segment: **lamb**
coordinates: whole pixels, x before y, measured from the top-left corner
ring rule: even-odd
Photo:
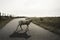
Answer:
[[[27,30],[29,28],[29,24],[33,21],[31,19],[28,19],[24,20],[20,20],[16,30],[16,32],[18,28],[20,25],[21,30],[23,30],[22,27],[22,25],[27,25]]]

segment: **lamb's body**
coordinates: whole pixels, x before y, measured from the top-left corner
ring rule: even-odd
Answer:
[[[30,24],[30,20],[20,20],[19,23],[19,25],[29,25]]]
[[[21,31],[22,29],[22,25],[27,25],[27,29],[29,26],[29,24],[33,21],[31,19],[27,20],[20,20],[18,26],[16,30],[17,30],[20,25]]]

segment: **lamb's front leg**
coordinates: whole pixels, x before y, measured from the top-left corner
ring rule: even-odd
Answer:
[[[15,31],[17,31],[19,26],[20,25],[18,25]]]
[[[23,30],[22,27],[22,25],[20,25],[21,30]]]

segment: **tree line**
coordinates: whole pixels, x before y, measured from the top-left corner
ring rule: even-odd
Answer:
[[[10,15],[3,13],[0,12],[0,20],[5,20],[13,18],[13,17],[14,16]]]

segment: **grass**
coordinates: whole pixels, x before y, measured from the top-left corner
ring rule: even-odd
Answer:
[[[12,20],[13,19],[7,19],[5,20],[1,19],[0,22],[0,29],[2,29],[6,24]]]
[[[39,26],[44,28],[48,30],[57,34],[60,34],[60,17],[36,17],[32,18],[34,24],[39,25]]]

